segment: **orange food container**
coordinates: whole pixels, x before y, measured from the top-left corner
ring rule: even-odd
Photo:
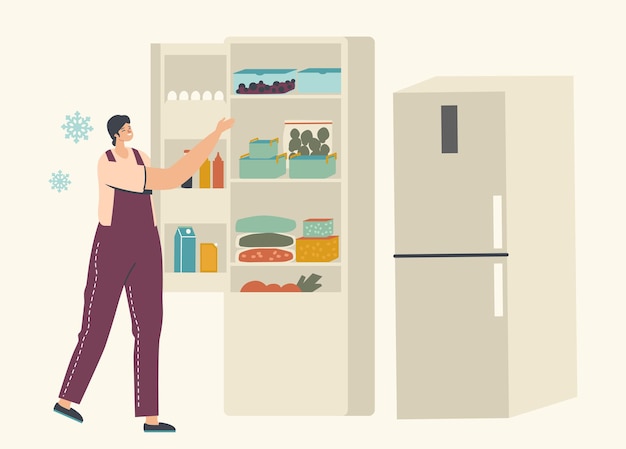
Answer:
[[[314,237],[304,237],[296,239],[296,262],[328,262],[337,259],[339,256],[339,236],[329,236],[320,238]]]

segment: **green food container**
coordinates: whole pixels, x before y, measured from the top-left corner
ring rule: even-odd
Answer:
[[[298,153],[290,154],[289,167],[289,178],[327,178],[334,175],[336,172],[336,167],[337,153],[333,153],[326,155],[301,155]]]
[[[251,158],[249,152],[239,157],[239,174],[240,178],[278,178],[286,173],[286,152],[273,157],[265,158]]]
[[[279,138],[277,137],[270,140],[261,140],[257,138],[250,140],[249,145],[249,157],[253,159],[262,158],[269,158],[274,157],[278,155]]]

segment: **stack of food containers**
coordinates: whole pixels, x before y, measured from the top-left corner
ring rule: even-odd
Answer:
[[[311,218],[303,221],[303,237],[296,239],[296,262],[329,262],[339,257],[339,236],[333,235],[334,229],[334,223],[332,218]]]
[[[238,236],[236,245],[238,249],[237,260],[241,262],[259,263],[288,262],[294,259],[292,247],[294,242],[293,236],[289,235],[296,227],[296,221],[287,218],[267,215],[259,215],[237,219],[235,230],[242,234]]]
[[[278,178],[286,173],[286,153],[278,154],[279,142],[279,138],[278,137],[268,140],[261,140],[257,137],[249,141],[249,152],[242,155],[239,160],[239,170],[240,178]]]

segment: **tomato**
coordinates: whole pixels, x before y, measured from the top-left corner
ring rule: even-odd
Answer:
[[[241,289],[241,292],[257,292],[266,291],[266,287],[267,287],[263,282],[256,280],[255,280],[247,282]]]
[[[288,283],[281,286],[275,283],[267,285],[262,282],[257,280],[253,280],[248,282],[242,286],[240,292],[301,292],[300,287],[292,283]]]
[[[297,285],[292,283],[288,283],[283,285],[281,291],[284,292],[301,292],[301,289]]]

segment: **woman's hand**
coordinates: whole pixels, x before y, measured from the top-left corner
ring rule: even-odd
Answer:
[[[220,134],[229,129],[233,126],[234,122],[234,118],[225,119],[227,118],[222,118],[217,124],[215,130],[216,132],[220,133]]]

